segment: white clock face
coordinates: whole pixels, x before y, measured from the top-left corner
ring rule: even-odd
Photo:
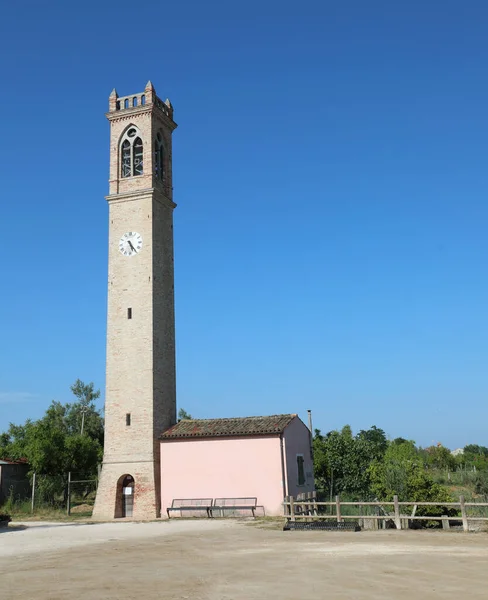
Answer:
[[[133,232],[128,232],[123,235],[119,242],[119,251],[125,256],[132,256],[139,253],[142,248],[142,237],[139,233],[132,231]]]

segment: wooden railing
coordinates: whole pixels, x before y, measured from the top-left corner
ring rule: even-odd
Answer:
[[[464,496],[460,496],[459,502],[400,502],[395,495],[392,502],[380,502],[376,501],[370,502],[342,502],[339,496],[335,497],[335,502],[319,502],[316,498],[316,491],[296,496],[287,496],[283,502],[285,517],[289,520],[294,521],[298,519],[333,519],[340,522],[346,519],[351,519],[361,521],[368,520],[385,521],[392,521],[397,529],[408,528],[408,520],[441,521],[445,529],[450,529],[450,521],[462,521],[463,531],[469,531],[469,522],[488,521],[488,517],[472,516],[468,514],[468,509],[475,508],[488,508],[488,503],[466,502]],[[417,508],[423,506],[455,509],[461,514],[456,516],[449,516],[444,514],[416,516]],[[343,514],[342,507],[358,507],[357,514],[351,515]],[[378,514],[363,514],[363,507],[375,507]],[[412,514],[402,514],[401,507],[413,507]],[[324,514],[322,507],[329,507],[332,514]],[[393,513],[388,511],[383,507],[393,507]]]

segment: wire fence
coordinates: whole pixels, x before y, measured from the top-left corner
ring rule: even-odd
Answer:
[[[21,491],[13,486],[8,491],[7,498],[2,507],[2,511],[10,513],[27,515],[42,512],[53,513],[62,511],[68,514],[90,515],[93,509],[98,482],[98,478],[88,476],[84,473],[67,472],[69,473],[52,476],[38,473],[31,474],[30,486],[24,486]]]

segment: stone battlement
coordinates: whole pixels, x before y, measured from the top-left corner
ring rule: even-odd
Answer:
[[[168,118],[173,119],[173,108],[169,99],[163,102],[159,97],[157,97],[155,89],[151,82],[149,80],[143,92],[120,97],[115,89],[112,92],[109,97],[109,113],[138,109],[143,109],[151,105],[157,106]]]

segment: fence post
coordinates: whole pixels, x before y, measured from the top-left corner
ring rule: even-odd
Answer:
[[[292,496],[290,496],[290,509],[291,521],[295,521],[295,514],[294,497]]]
[[[67,493],[67,514],[69,517],[70,513],[70,504],[71,484],[71,472],[68,472],[68,476]]]
[[[336,513],[337,521],[338,523],[342,521],[341,516],[340,497],[339,495],[336,495]]]
[[[442,518],[442,523],[443,529],[448,530],[450,529],[450,525],[448,516],[447,515],[443,515]]]
[[[313,512],[314,516],[317,516],[318,512],[317,507],[317,500],[316,491],[314,491],[312,492],[313,504]]]
[[[463,530],[466,532],[470,531],[469,530],[467,515],[465,504],[465,500],[464,495],[460,495],[460,505],[461,509],[463,526]]]
[[[397,495],[394,495],[394,506],[395,520],[395,524],[397,529],[401,530],[402,527],[401,522],[398,497]]]
[[[33,473],[32,488],[31,508],[31,513],[35,512],[34,511],[35,493],[36,476],[36,474],[35,472]]]

